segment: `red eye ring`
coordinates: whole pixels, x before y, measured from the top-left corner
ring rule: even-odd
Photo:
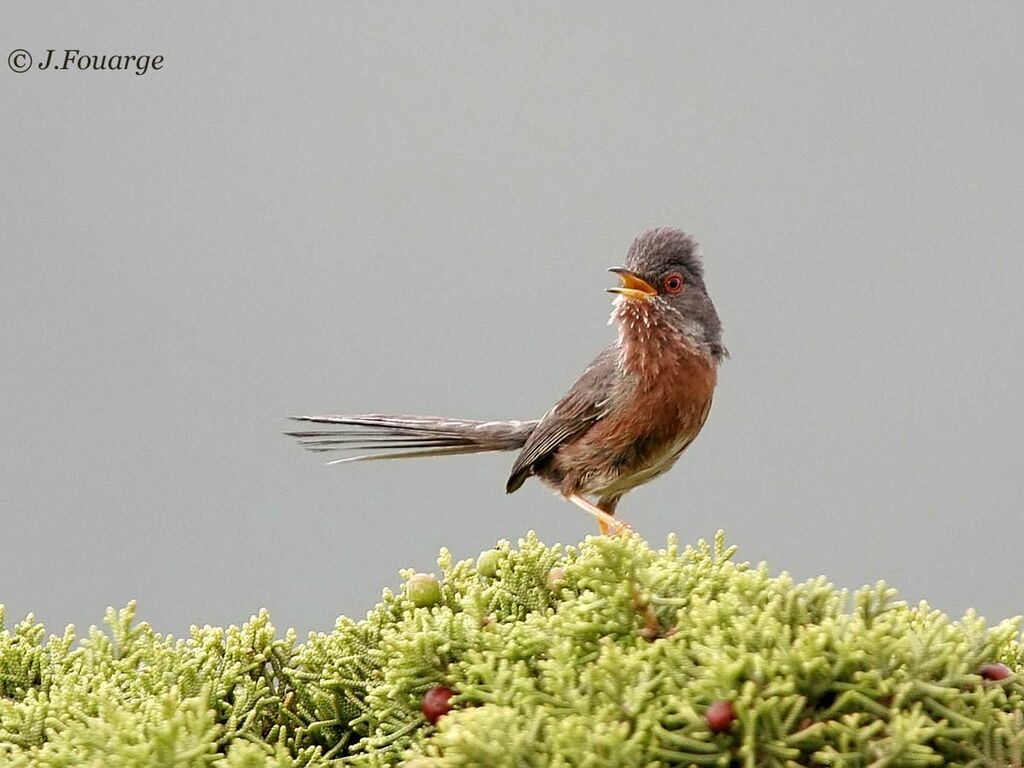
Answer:
[[[682,275],[678,272],[673,272],[666,276],[663,281],[663,287],[667,294],[674,295],[679,294],[682,290],[684,286],[684,281]]]

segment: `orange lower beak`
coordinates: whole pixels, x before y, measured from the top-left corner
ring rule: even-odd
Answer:
[[[657,290],[647,282],[631,271],[620,267],[613,267],[608,271],[618,274],[622,282],[620,287],[608,288],[606,291],[622,295],[629,299],[636,300],[645,300],[657,294]]]

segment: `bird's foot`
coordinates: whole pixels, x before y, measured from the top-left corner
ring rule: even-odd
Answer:
[[[611,514],[592,503],[578,494],[571,494],[565,498],[596,518],[601,535],[622,535],[632,530],[628,524],[621,520],[617,519]]]
[[[614,519],[612,523],[608,523],[600,519],[597,520],[600,533],[605,536],[612,535],[624,535],[633,531],[629,524],[622,520],[618,519]]]

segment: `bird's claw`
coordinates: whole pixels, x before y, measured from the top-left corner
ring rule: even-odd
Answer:
[[[633,532],[632,527],[624,521],[620,520],[615,520],[609,524],[599,519],[598,524],[601,535],[610,536],[616,536],[627,535]]]

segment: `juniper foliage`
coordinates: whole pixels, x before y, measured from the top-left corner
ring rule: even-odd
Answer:
[[[531,533],[514,548],[504,541],[474,564],[441,552],[439,589],[385,591],[381,602],[360,622],[341,617],[331,633],[313,634],[300,645],[293,630],[279,636],[265,611],[236,628],[193,627],[185,640],[162,636],[135,620],[135,604],[106,613],[107,630],[49,636],[32,617],[0,633],[0,764],[14,766],[212,766],[216,768],[299,768],[321,766],[594,766],[972,766],[1024,766],[1024,687],[1016,675],[994,682],[978,674],[984,664],[997,662],[1021,670],[1020,622],[1011,619],[990,629],[973,613],[956,622],[925,604],[906,605],[884,583],[849,594],[820,579],[803,583],[734,561],[722,538],[681,549],[673,538],[657,552],[637,536],[590,538],[578,547],[546,547]],[[452,710],[431,726],[420,710],[425,693],[440,685],[453,690]],[[713,730],[704,714],[714,702],[730,702],[736,718]]]

